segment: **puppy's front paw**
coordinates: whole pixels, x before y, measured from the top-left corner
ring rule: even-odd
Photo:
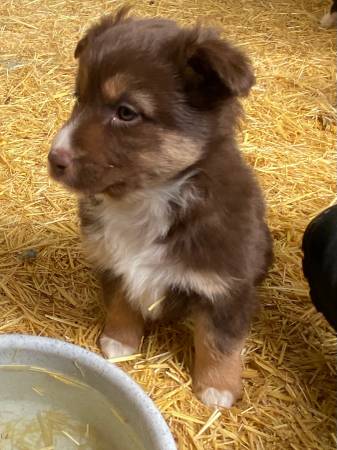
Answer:
[[[219,407],[230,408],[235,401],[235,396],[229,390],[225,390],[221,391],[217,389],[212,387],[208,387],[201,391],[196,393],[196,394],[201,401],[203,403],[207,406],[212,407]]]
[[[123,356],[128,356],[136,352],[137,349],[124,344],[114,339],[103,333],[102,334],[99,340],[99,344],[102,352],[106,358],[110,359],[111,358]]]

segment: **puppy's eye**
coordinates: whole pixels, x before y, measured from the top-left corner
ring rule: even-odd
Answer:
[[[133,121],[139,117],[139,115],[134,109],[129,106],[125,105],[121,105],[117,108],[116,115],[117,117],[120,121],[129,122]]]

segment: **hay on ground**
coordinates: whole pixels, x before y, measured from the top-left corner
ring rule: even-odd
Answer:
[[[300,243],[303,230],[312,217],[335,200],[335,32],[319,28],[319,19],[329,6],[330,1],[194,0],[136,1],[135,12],[145,15],[164,15],[189,25],[199,18],[206,23],[222,27],[225,36],[240,44],[252,57],[258,80],[252,94],[245,102],[247,117],[240,138],[245,158],[253,166],[265,191],[269,209],[269,221],[275,240],[276,263],[260,291],[262,310],[253,327],[245,348],[244,398],[229,411],[212,411],[199,403],[192,394],[189,371],[192,359],[190,331],[186,325],[156,328],[144,341],[139,354],[119,363],[150,395],[166,418],[180,449],[288,449],[336,449],[336,339],[326,322],[314,309],[308,298],[308,289],[302,275]],[[85,28],[103,13],[113,11],[122,2],[109,0],[2,0],[0,7],[0,178],[0,333],[18,332],[62,338],[98,352],[96,342],[103,323],[103,313],[98,297],[98,287],[83,256],[79,239],[74,198],[47,178],[46,156],[53,134],[66,118],[71,107],[75,65],[73,52],[76,41]]]

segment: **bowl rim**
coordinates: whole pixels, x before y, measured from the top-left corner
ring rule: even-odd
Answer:
[[[74,359],[85,366],[89,366],[92,370],[97,371],[107,379],[112,382],[128,396],[132,397],[132,401],[142,412],[144,421],[150,430],[154,444],[158,450],[178,450],[168,425],[150,397],[143,390],[126,372],[112,363],[107,361],[101,356],[78,345],[50,337],[19,334],[0,334],[0,350],[7,350],[11,349],[45,353],[48,353],[69,359]]]

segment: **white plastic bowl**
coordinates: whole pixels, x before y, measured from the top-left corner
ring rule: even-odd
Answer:
[[[44,337],[39,337],[24,335],[13,334],[9,335],[0,335],[0,366],[17,365],[24,365],[38,367],[76,379],[95,389],[109,402],[114,410],[118,413],[137,439],[138,443],[146,450],[176,450],[176,445],[165,421],[150,399],[132,379],[120,369],[99,356],[80,347],[62,341]],[[0,401],[14,393],[18,386],[11,386],[11,378],[7,379],[6,384],[2,384],[0,379]],[[134,450],[135,447],[123,442],[123,433],[122,430],[116,448],[126,450]],[[86,414],[95,415],[95,420],[100,416],[99,405],[96,412],[94,404],[86,409]],[[32,389],[28,385],[26,389]]]

